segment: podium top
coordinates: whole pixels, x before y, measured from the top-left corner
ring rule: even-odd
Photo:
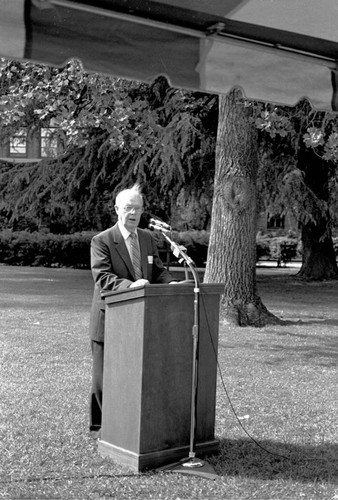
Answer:
[[[133,299],[144,298],[155,296],[168,296],[191,295],[195,293],[195,284],[193,280],[190,282],[180,282],[173,284],[149,284],[144,286],[120,290],[118,291],[108,291],[102,294],[102,296],[105,300],[106,304],[129,300]],[[205,295],[219,295],[223,294],[225,285],[224,283],[213,283],[211,284],[200,284],[199,289],[199,293]]]

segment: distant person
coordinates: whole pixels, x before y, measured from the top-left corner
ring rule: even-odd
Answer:
[[[90,334],[93,359],[92,384],[90,407],[90,427],[91,435],[95,438],[100,436],[102,412],[103,362],[104,344],[105,304],[100,292],[113,291],[142,286],[152,283],[166,283],[175,282],[160,260],[157,247],[153,237],[148,231],[138,228],[143,208],[143,198],[139,185],[135,184],[132,188],[121,191],[116,197],[115,208],[118,218],[117,224],[93,237],[91,244],[91,268],[95,286],[92,304],[90,322]]]

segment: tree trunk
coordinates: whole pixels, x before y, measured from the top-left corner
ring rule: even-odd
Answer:
[[[302,238],[303,253],[302,260],[302,266],[297,276],[304,279],[315,281],[315,280],[334,279],[338,279],[338,271],[331,233],[331,231],[327,229],[327,220],[324,219],[316,224],[309,222],[303,225],[301,234]]]
[[[265,307],[257,294],[256,283],[256,182],[258,163],[256,130],[250,121],[250,108],[246,107],[239,91],[232,91],[228,96],[219,96],[219,119],[216,152],[216,165],[211,228],[207,262],[204,283],[225,282],[225,287],[222,302],[222,315],[231,324],[260,326],[278,321]]]
[[[300,271],[297,276],[304,279],[312,280],[337,279],[338,275],[338,271],[332,238],[331,227],[331,220],[329,210],[329,171],[327,163],[322,160],[311,149],[307,149],[303,146],[299,151],[298,158],[298,165],[304,176],[304,181],[316,203],[315,209],[310,212],[314,220],[306,220],[302,223],[301,228],[302,245],[303,249],[302,266]]]

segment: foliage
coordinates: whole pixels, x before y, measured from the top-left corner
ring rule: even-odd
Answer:
[[[125,92],[122,88],[128,85],[123,81],[109,77],[95,74],[88,74],[84,72],[80,62],[73,60],[69,61],[63,69],[34,64],[1,59],[0,72],[1,91],[0,108],[2,119],[2,134],[7,134],[24,127],[55,126],[61,135],[66,137],[67,146],[82,145],[94,131],[108,127],[111,133],[111,141],[116,143],[118,148],[123,140],[120,135],[118,124],[122,121],[128,121],[129,116],[133,114],[132,102],[122,100]]]
[[[93,233],[82,233],[67,235],[44,234],[37,232],[30,233],[25,231],[15,232],[5,230],[0,233],[0,262],[10,265],[23,266],[32,266],[55,267],[90,268],[90,243]]]
[[[338,119],[336,114],[328,112],[317,111],[312,109],[307,101],[303,100],[298,105],[291,107],[281,106],[277,106],[273,104],[267,104],[257,103],[253,105],[256,109],[257,115],[254,122],[258,129],[269,134],[273,138],[278,136],[283,137],[291,136],[295,140],[299,139],[298,134],[302,130],[302,136],[300,140],[304,142],[306,147],[314,149],[318,155],[329,162],[338,163]]]
[[[90,268],[90,242],[95,233],[93,232],[86,232],[70,234],[58,234],[21,231],[15,232],[8,230],[0,231],[0,262],[8,265],[56,267]],[[191,231],[189,232],[173,232],[172,238],[179,244],[185,246],[190,257],[195,261],[196,265],[203,266],[206,260],[208,247],[209,233],[206,231]],[[160,251],[162,251],[162,258],[166,251],[171,251],[168,247],[167,242],[161,233],[157,232],[152,232]],[[177,265],[177,259],[173,255],[170,262]]]
[[[95,232],[86,232],[70,234],[58,234],[21,231],[15,232],[8,230],[0,231],[0,262],[10,265],[25,266],[33,266],[56,267],[90,268],[90,242]],[[207,231],[202,231],[178,232],[174,231],[172,237],[177,243],[186,247],[188,255],[192,258],[197,265],[203,267],[207,257],[209,234]],[[165,261],[165,252],[170,252],[167,242],[161,233],[155,232],[152,233],[161,252],[161,257]],[[170,259],[171,264],[177,264],[177,259],[172,255]]]
[[[300,240],[296,238],[292,238],[284,236],[275,236],[268,234],[262,235],[258,234],[256,239],[257,249],[257,261],[264,257],[273,260],[279,260],[281,256],[281,249],[283,245],[295,245],[296,250],[293,254],[292,258],[301,259],[302,251],[302,245]]]
[[[176,234],[176,236],[174,232],[174,239],[178,244],[182,245],[187,248],[187,253],[197,266],[202,267],[206,265],[208,249],[210,233],[207,231],[183,231]]]
[[[338,258],[338,237],[333,237],[334,252],[336,257]]]
[[[71,234],[58,234],[37,232],[2,230],[0,234],[0,263],[5,264],[19,266],[68,267],[90,269],[90,241],[95,232],[91,231]],[[207,259],[210,232],[203,230],[192,230],[190,231],[173,231],[172,236],[173,241],[185,247],[188,254],[198,267],[204,267]],[[264,235],[258,234],[256,241],[257,260],[277,260],[280,256],[281,245],[285,243],[293,243],[297,245],[296,259],[301,259],[302,245],[299,240],[285,236]],[[152,234],[160,251],[162,261],[166,262],[168,251],[170,254],[169,259],[170,265],[177,265],[177,259],[173,255],[163,234],[155,231]],[[334,237],[333,241],[336,255],[338,258],[338,237]]]
[[[265,238],[259,237],[259,234],[256,239],[256,258],[257,262],[262,259],[265,258],[265,259],[270,258],[271,253],[270,252],[270,246],[269,242],[270,241]]]
[[[261,132],[260,138],[261,144],[261,160],[258,181],[261,188],[260,197],[260,203],[273,214],[281,215],[288,211],[292,211],[298,220],[305,225],[309,222],[316,223],[318,219],[318,214],[324,214],[329,208],[333,224],[338,224],[337,212],[338,194],[338,118],[335,114],[313,111],[307,101],[302,101],[295,107],[286,107],[257,103],[249,106],[255,106],[256,112],[254,123]],[[303,149],[313,151],[318,160],[318,170],[323,169],[327,170],[329,197],[328,201],[319,197],[308,182],[303,170],[299,163],[299,157]]]
[[[2,208],[14,219],[27,210],[35,211],[39,216],[62,217],[71,221],[81,216],[87,219],[86,229],[99,228],[107,221],[107,214],[103,207],[119,189],[137,181],[142,184],[151,211],[160,214],[169,214],[178,194],[186,200],[192,197],[206,196],[211,199],[216,128],[216,97],[171,89],[164,78],[159,78],[152,86],[99,75],[86,74],[78,62],[70,61],[64,69],[58,69],[35,65],[3,61],[0,76],[2,87],[0,110],[3,115],[3,136],[23,127],[36,127],[52,123],[57,129],[67,145],[65,155],[54,161],[44,161],[29,168],[25,165],[17,165],[13,171],[6,167],[0,170],[0,192],[3,196]]]

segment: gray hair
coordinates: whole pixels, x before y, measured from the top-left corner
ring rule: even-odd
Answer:
[[[143,197],[141,189],[141,185],[138,183],[136,183],[130,188],[125,189],[119,192],[116,197],[115,204],[116,206],[120,206],[119,205],[126,194],[131,194],[138,195],[141,199],[143,203]]]

